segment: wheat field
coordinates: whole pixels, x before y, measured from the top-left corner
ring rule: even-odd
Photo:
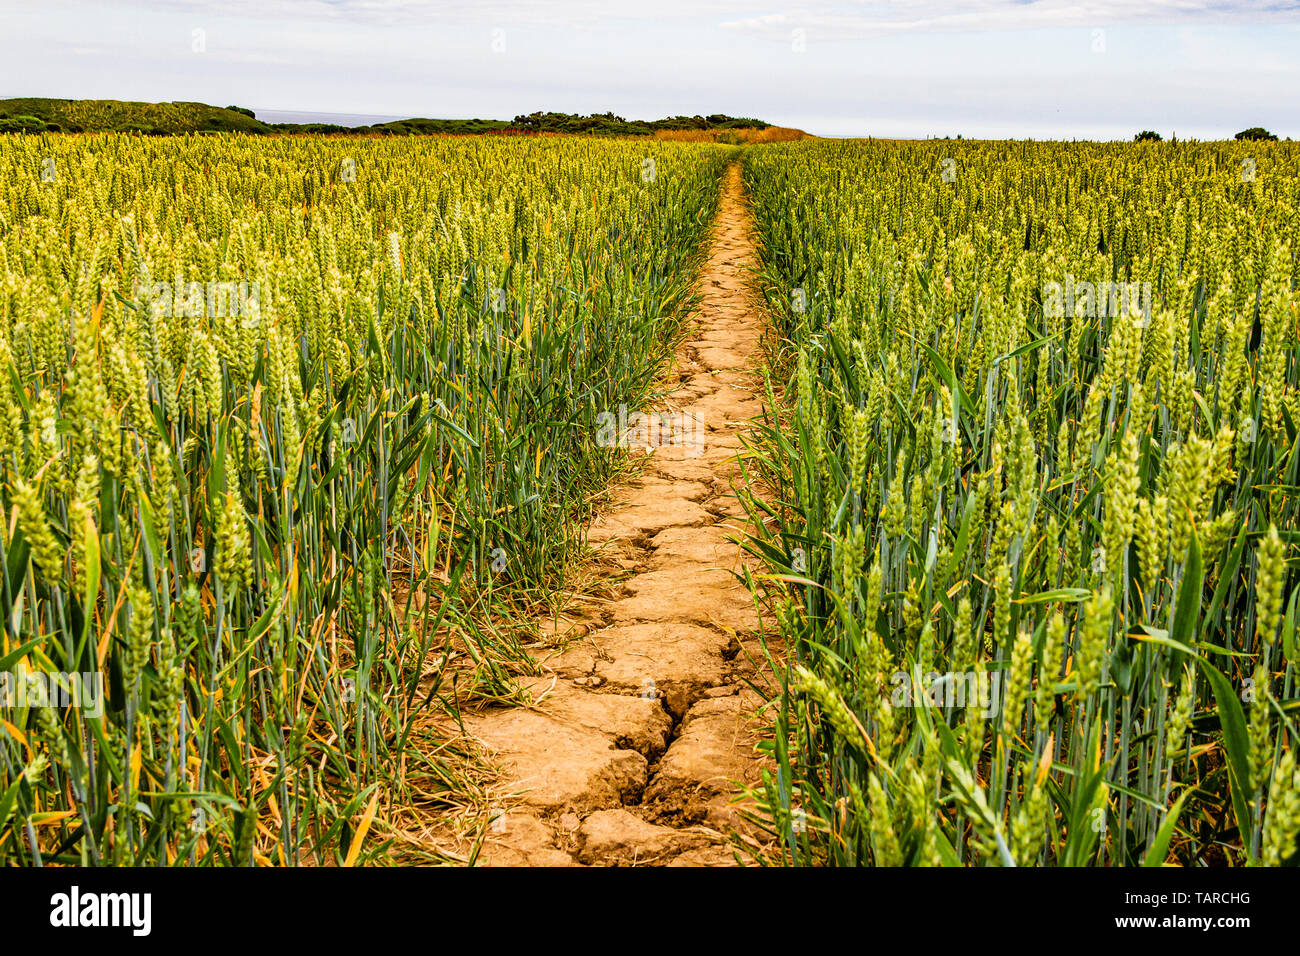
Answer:
[[[1294,144],[827,141],[776,128],[732,141],[480,137],[0,136],[0,680],[0,861],[5,865],[347,865],[392,862],[399,809],[418,803],[427,822],[465,820],[481,800],[479,757],[452,729],[468,707],[522,702],[536,621],[585,567],[585,530],[629,456],[597,438],[603,412],[648,405],[700,293],[696,280],[728,167],[740,162],[764,301],[763,410],[746,433],[742,541],[761,571],[743,580],[770,617],[763,781],[751,789],[764,862],[792,865],[1281,865],[1300,840],[1295,567],[1300,485],[1300,157]]]
[[[772,413],[754,466],[772,491],[753,490],[754,546],[777,583],[781,633],[792,652],[766,801],[786,831],[785,858],[795,863],[1049,865],[1276,864],[1294,855],[1300,818],[1295,759],[1297,589],[1287,586],[1296,543],[1298,470],[1297,233],[1300,186],[1292,144],[878,143],[782,145],[746,154],[775,332]]]

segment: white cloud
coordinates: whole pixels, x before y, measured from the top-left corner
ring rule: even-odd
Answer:
[[[537,109],[614,112],[637,118],[726,111],[830,134],[1104,136],[1133,127],[1209,136],[1261,124],[1282,135],[1300,136],[1300,102],[1294,93],[1300,62],[1300,1],[1118,0],[970,0],[942,3],[937,0],[700,0],[557,0],[553,3],[387,0],[45,0],[39,8],[0,1],[0,94],[238,103],[258,109],[438,117],[511,116]],[[799,56],[790,41],[796,25],[807,30],[807,51]],[[191,29],[206,29],[206,54],[191,51]],[[1105,26],[1105,56],[1091,49],[1091,29]],[[505,28],[506,53],[491,50],[491,30]]]
[[[723,28],[785,40],[793,28],[801,28],[821,39],[853,40],[908,33],[998,31],[1156,23],[1235,24],[1300,21],[1300,3],[1295,0],[1237,0],[1028,0],[965,0],[961,2],[938,2],[934,0],[862,0],[856,4],[814,3],[786,11],[723,21]]]
[[[213,19],[272,20],[305,23],[353,23],[365,25],[406,26],[421,24],[457,25],[491,23],[576,28],[600,28],[632,23],[660,23],[673,20],[734,18],[755,8],[752,0],[556,0],[550,3],[533,0],[129,0],[123,6],[146,12]],[[103,7],[92,0],[43,0],[46,7]]]

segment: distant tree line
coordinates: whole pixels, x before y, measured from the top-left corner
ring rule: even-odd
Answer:
[[[1278,140],[1278,136],[1260,127],[1253,127],[1236,133],[1234,139],[1245,141],[1274,141]]]
[[[99,100],[62,100],[38,98],[0,100],[0,132],[52,133],[63,132],[122,132],[149,135],[228,132],[263,134],[290,133],[323,135],[338,134],[418,135],[449,134],[569,133],[603,135],[650,135],[661,130],[716,130],[767,129],[771,125],[758,119],[733,117],[723,114],[671,117],[654,121],[628,120],[611,112],[586,115],[553,112],[536,112],[515,117],[513,121],[490,119],[441,119],[413,118],[366,126],[353,127],[329,123],[268,123],[257,119],[254,110],[236,105],[221,108],[199,103],[152,103]]]
[[[694,130],[767,129],[771,124],[752,118],[738,118],[722,114],[671,117],[653,121],[629,120],[610,112],[587,115],[540,111],[516,116],[513,121],[512,128],[531,133],[558,133],[604,135],[652,135],[659,130]]]
[[[1241,131],[1235,134],[1234,138],[1239,141],[1278,141],[1278,136],[1261,127],[1253,127]],[[1134,140],[1138,142],[1151,141],[1159,142],[1163,139],[1160,134],[1151,130],[1144,130],[1135,135]]]

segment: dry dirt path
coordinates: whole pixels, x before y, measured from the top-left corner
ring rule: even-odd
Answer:
[[[478,861],[490,865],[724,865],[736,862],[729,836],[752,841],[758,836],[739,811],[736,782],[753,783],[759,775],[757,712],[764,700],[754,689],[758,618],[749,592],[733,574],[743,559],[733,539],[745,521],[731,485],[738,472],[739,433],[761,408],[752,371],[763,326],[747,285],[754,254],[739,165],[728,168],[688,340],[678,351],[664,410],[679,427],[674,437],[665,428],[638,479],[615,493],[619,504],[590,528],[589,541],[602,548],[599,560],[630,575],[603,600],[588,599],[567,612],[563,648],[537,660],[545,677],[529,679],[533,706],[466,714],[465,728],[503,767],[497,809]]]

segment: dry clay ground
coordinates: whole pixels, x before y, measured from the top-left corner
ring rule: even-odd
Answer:
[[[763,327],[746,285],[754,254],[738,165],[726,174],[690,338],[677,352],[666,411],[687,416],[676,441],[652,448],[639,479],[615,494],[623,502],[592,525],[588,540],[631,576],[607,600],[588,599],[565,613],[561,649],[538,660],[543,677],[529,679],[532,706],[465,714],[465,731],[503,767],[498,802],[478,862],[489,865],[727,865],[736,862],[730,838],[756,843],[762,834],[742,816],[737,784],[754,784],[762,766],[756,750],[765,698],[751,684],[763,687],[758,615],[749,591],[731,572],[741,567],[741,552],[732,539],[743,531],[743,513],[732,491],[744,423],[760,411],[752,365]]]

